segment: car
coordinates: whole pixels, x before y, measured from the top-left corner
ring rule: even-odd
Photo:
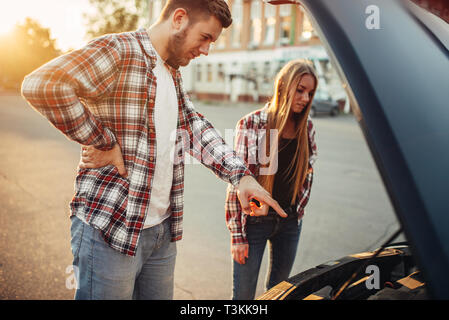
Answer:
[[[338,102],[333,100],[329,97],[330,98],[324,98],[320,96],[315,95],[314,100],[313,98],[312,104],[309,115],[312,117],[318,116],[316,115],[320,114],[324,114],[332,116],[336,116],[338,115],[340,111]]]
[[[274,5],[287,3],[301,5],[307,13],[345,87],[353,113],[360,126],[401,226],[386,242],[373,252],[361,252],[327,262],[293,276],[264,293],[258,299],[402,299],[449,299],[449,203],[447,193],[449,185],[449,10],[447,2],[438,0],[368,0],[320,0],[276,1],[264,0]],[[394,239],[403,232],[407,243],[394,243]],[[379,269],[373,269],[368,277],[366,272],[371,265]]]

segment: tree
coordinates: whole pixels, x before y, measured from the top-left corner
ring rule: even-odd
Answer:
[[[61,54],[55,45],[55,40],[51,38],[49,29],[43,27],[36,21],[27,17],[23,24],[17,24],[11,33],[2,37],[0,41],[0,86],[11,89],[13,88],[18,89],[25,75],[31,72],[38,67]]]
[[[88,29],[87,34],[92,38],[111,33],[116,33],[136,30],[145,14],[147,7],[147,0],[89,0],[91,5],[95,8],[95,12],[91,14],[84,14],[88,21]]]

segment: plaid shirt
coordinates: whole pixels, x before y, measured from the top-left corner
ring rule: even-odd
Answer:
[[[267,126],[267,105],[264,108],[253,112],[245,116],[237,123],[236,130],[235,149],[238,155],[244,159],[250,170],[255,176],[259,176],[260,164],[255,160],[258,154],[258,142],[262,140],[266,133],[265,130]],[[237,191],[235,187],[230,184],[227,189],[227,195],[225,204],[226,222],[227,226],[230,231],[232,244],[247,244],[246,229],[246,223],[247,215],[242,213],[241,205],[237,196]],[[313,170],[312,166],[316,159],[317,155],[317,149],[315,141],[315,132],[313,124],[309,116],[308,123],[308,130],[309,144],[311,152],[309,158],[309,170],[299,195],[296,205],[296,211],[298,214],[298,219],[302,218],[304,214],[304,209],[309,200],[313,177]]]
[[[156,162],[156,138],[154,118],[154,108],[156,89],[156,79],[152,72],[156,62],[156,54],[146,30],[142,29],[135,32],[107,35],[92,41],[86,46],[49,62],[26,77],[22,86],[22,93],[31,105],[69,138],[83,145],[92,145],[101,150],[110,150],[117,141],[120,145],[129,178],[122,178],[113,165],[95,169],[79,169],[76,179],[74,196],[70,204],[71,213],[100,231],[104,239],[111,247],[131,256],[135,255],[150,199]],[[243,162],[202,115],[196,112],[183,87],[180,71],[169,67],[175,86],[178,99],[178,117],[174,157],[172,186],[170,196],[172,242],[182,239],[184,171],[184,153],[188,152],[226,182],[237,185],[243,175],[251,174]]]

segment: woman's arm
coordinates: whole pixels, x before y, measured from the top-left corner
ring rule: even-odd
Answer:
[[[317,146],[315,140],[315,130],[311,119],[309,116],[308,123],[308,127],[309,149],[309,169],[302,187],[298,195],[298,200],[297,211],[300,217],[302,217],[304,213],[304,210],[309,200],[313,181],[313,174],[314,176],[313,165],[317,158]]]

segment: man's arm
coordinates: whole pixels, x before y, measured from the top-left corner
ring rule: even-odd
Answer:
[[[288,216],[285,212],[264,188],[256,181],[251,172],[240,157],[227,145],[218,133],[208,121],[195,111],[194,115],[190,114],[191,124],[190,142],[188,148],[189,153],[207,167],[211,169],[218,177],[234,186],[241,205],[242,211],[246,214],[251,214],[250,198],[254,198],[272,207],[277,213],[283,217]],[[113,153],[115,158],[108,158],[112,152],[103,152],[89,146],[88,152],[84,152],[81,161],[80,167],[85,168],[95,168],[110,164],[119,163],[123,160],[121,155],[117,152]],[[257,216],[260,213],[255,212]]]
[[[79,98],[90,99],[96,99],[104,95],[114,82],[120,61],[119,46],[114,37],[109,35],[93,41],[83,48],[57,58],[39,68],[25,78],[22,85],[22,94],[29,103],[33,107],[51,122],[55,127],[61,131],[70,139],[84,145],[92,145],[101,150],[110,150],[116,142],[113,132],[105,127],[101,123],[81,102]]]
[[[256,216],[261,215],[267,215],[266,205],[271,207],[282,217],[287,217],[287,215],[283,209],[280,206],[277,201],[272,198],[270,193],[263,188],[256,180],[253,176],[245,176],[240,179],[240,183],[237,187],[237,192],[243,212],[248,215],[252,214]],[[250,203],[250,199],[254,198],[262,202],[263,210],[252,210]]]
[[[264,188],[258,183],[245,163],[234,151],[232,148],[227,145],[223,139],[208,120],[204,118],[201,114],[197,113],[189,99],[185,99],[186,110],[190,128],[190,139],[192,140],[190,144],[189,153],[211,170],[220,178],[236,187],[238,196],[242,209],[245,214],[251,214],[250,198],[254,198],[270,206],[282,217],[287,217],[286,213]]]

